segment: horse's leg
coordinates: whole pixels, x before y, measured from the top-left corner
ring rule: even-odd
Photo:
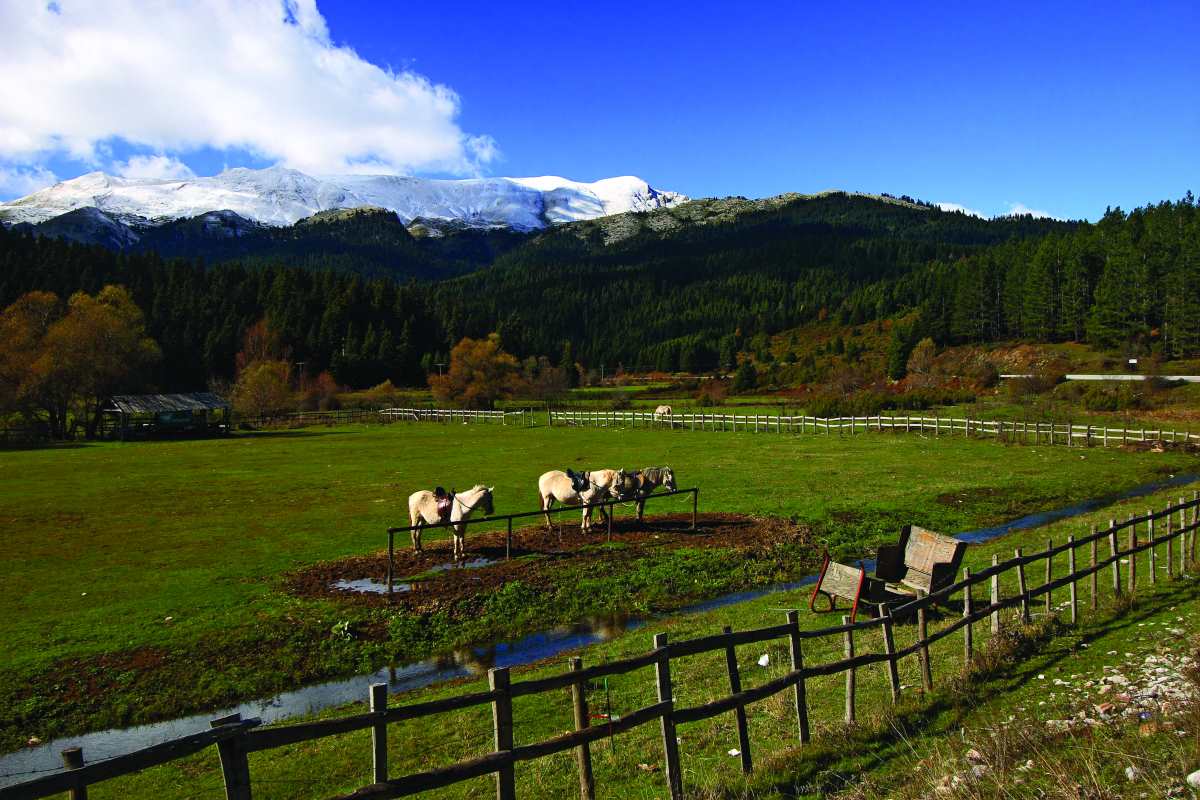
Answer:
[[[550,515],[548,512],[552,506],[554,499],[553,493],[549,495],[541,495],[541,506],[545,516],[547,531],[552,530],[552,524]]]
[[[419,553],[421,548],[420,535],[420,526],[418,522],[417,527],[413,527],[410,533],[411,540],[414,553]]]
[[[637,501],[637,513],[639,525],[644,524],[643,519],[644,510],[645,504],[645,498]]]

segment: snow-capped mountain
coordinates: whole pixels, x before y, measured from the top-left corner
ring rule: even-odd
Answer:
[[[113,220],[136,225],[154,225],[217,211],[231,211],[249,220],[276,226],[288,225],[322,211],[370,206],[393,210],[405,224],[415,219],[454,222],[473,227],[504,227],[527,230],[630,211],[644,211],[685,202],[689,199],[678,193],[654,189],[641,178],[625,176],[584,183],[553,177],[442,180],[386,175],[348,175],[315,177],[282,166],[256,170],[245,168],[230,169],[216,176],[165,180],[120,178],[100,172],[90,173],[0,205],[0,221],[7,224],[38,223],[84,208],[96,208]]]

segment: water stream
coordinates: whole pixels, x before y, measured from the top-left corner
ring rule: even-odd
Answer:
[[[260,718],[264,725],[367,699],[370,684],[387,682],[391,693],[417,689],[450,680],[484,674],[489,667],[511,667],[529,664],[612,638],[644,626],[648,620],[616,616],[587,619],[573,625],[557,627],[507,642],[466,648],[450,654],[350,678],[313,685],[215,711],[135,727],[105,730],[56,740],[0,756],[0,786],[11,785],[61,768],[61,751],[69,747],[81,747],[87,764],[207,729],[212,719],[239,712],[243,718]],[[999,525],[957,533],[955,537],[975,544],[1015,531],[1029,529],[1096,510],[1114,502],[1150,494],[1200,480],[1200,475],[1184,474],[1142,485],[1125,491],[1049,511],[1034,513]],[[796,590],[817,580],[814,574],[797,581],[731,593],[673,611],[671,616],[701,613],[774,594]],[[339,587],[359,591],[378,591],[377,586],[359,585]],[[486,563],[470,563],[469,567],[483,567]]]

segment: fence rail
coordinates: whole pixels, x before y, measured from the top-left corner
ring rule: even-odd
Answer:
[[[856,416],[827,418],[804,415],[735,414],[682,412],[669,414],[635,411],[598,411],[552,410],[547,413],[547,425],[565,427],[619,427],[790,434],[839,435],[880,432],[929,434],[933,436],[991,437],[1006,441],[1074,446],[1105,446],[1126,444],[1130,442],[1200,442],[1200,433],[1159,428],[1121,428],[1069,422],[1039,422],[977,419],[957,417],[898,415]]]
[[[901,697],[897,663],[915,655],[920,662],[923,690],[933,689],[930,646],[962,631],[964,670],[973,660],[973,625],[989,621],[993,632],[1000,630],[1002,610],[1016,608],[1025,623],[1031,618],[1031,602],[1044,596],[1049,611],[1053,592],[1068,587],[1070,621],[1079,620],[1079,583],[1086,580],[1092,609],[1098,608],[1099,574],[1110,570],[1113,595],[1134,594],[1147,579],[1138,580],[1138,556],[1147,553],[1149,582],[1155,583],[1157,555],[1164,555],[1168,576],[1184,575],[1184,565],[1196,556],[1196,533],[1200,526],[1200,495],[1121,521],[1057,545],[1048,540],[1046,550],[1026,555],[1018,548],[1012,557],[976,572],[964,568],[961,580],[934,593],[917,598],[877,618],[813,630],[801,630],[796,610],[787,612],[785,624],[669,642],[665,633],[656,635],[652,651],[584,669],[580,658],[572,658],[568,672],[513,683],[508,668],[489,669],[489,690],[424,703],[387,707],[387,684],[371,686],[369,713],[271,728],[257,728],[257,720],[224,719],[214,721],[212,730],[85,766],[77,750],[72,755],[73,769],[0,790],[0,798],[31,800],[70,790],[73,798],[86,797],[87,785],[145,769],[216,744],[229,800],[250,800],[251,786],[248,753],[368,728],[372,730],[373,782],[343,797],[347,800],[401,797],[489,774],[495,775],[497,798],[515,799],[514,764],[574,749],[582,800],[595,800],[589,745],[599,738],[618,735],[656,721],[660,727],[667,787],[672,800],[683,798],[683,779],[675,726],[734,712],[744,771],[752,770],[751,745],[745,719],[745,706],[791,690],[800,744],[811,741],[806,682],[818,676],[845,674],[845,721],[853,722],[856,711],[856,671],[881,663],[886,667],[893,703]],[[492,706],[495,751],[480,757],[402,777],[389,778],[386,741],[388,724],[485,704]],[[653,667],[657,701],[598,727],[590,727],[584,687],[595,678],[633,672]],[[536,743],[514,746],[512,701],[516,697],[560,690],[571,687],[574,709],[574,730]],[[725,649],[731,693],[706,703],[683,708],[674,702],[672,672],[690,656]],[[757,687],[741,689],[735,654],[736,647],[776,639],[789,640],[791,669]],[[844,658],[810,666],[804,661],[803,641],[817,638],[842,639]],[[960,618],[930,634],[926,615],[936,605],[947,606],[956,595],[962,598]],[[917,641],[901,650],[894,646],[893,627],[898,617],[917,620]],[[857,653],[855,635],[879,627],[882,631],[883,651]],[[1046,561],[1045,581],[1031,588],[1025,568]],[[1000,577],[1016,572],[1018,593],[1001,597]],[[1054,557],[1068,554],[1069,572],[1055,579],[1050,572]],[[990,603],[976,605],[972,596],[976,585],[990,586]],[[1088,553],[1088,565],[1076,568],[1079,552]],[[1098,544],[1108,542],[1108,556],[1098,557]],[[1128,564],[1127,583],[1121,579],[1122,565]],[[1172,570],[1177,546],[1179,570]],[[1147,538],[1138,539],[1143,525]]]

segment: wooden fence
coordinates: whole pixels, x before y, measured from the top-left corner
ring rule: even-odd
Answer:
[[[551,426],[621,427],[789,434],[848,435],[870,432],[916,433],[938,437],[991,437],[1006,441],[1074,446],[1105,446],[1126,444],[1132,442],[1200,442],[1200,433],[1162,429],[1138,428],[1118,428],[1068,422],[1043,422],[992,420],[932,416],[886,415],[825,418],[803,415],[732,414],[683,412],[666,415],[637,411],[594,411],[552,410],[547,413],[547,424]]]
[[[389,408],[376,412],[383,418],[395,421],[421,421],[447,423],[516,425],[520,427],[531,427],[535,422],[533,412],[523,409],[513,411],[495,410],[446,409],[426,408]]]
[[[1017,608],[1021,620],[1028,623],[1036,600],[1050,612],[1052,593],[1067,588],[1070,622],[1080,620],[1080,583],[1086,581],[1087,609],[1099,608],[1099,575],[1110,570],[1112,594],[1135,594],[1139,586],[1159,580],[1158,559],[1164,559],[1166,576],[1184,575],[1184,566],[1195,557],[1200,497],[1190,499],[1092,531],[1029,555],[1017,549],[1012,557],[977,572],[964,568],[961,581],[872,619],[813,630],[801,629],[797,611],[788,611],[783,624],[745,631],[726,629],[718,634],[671,643],[665,634],[654,635],[653,649],[641,655],[584,668],[580,658],[572,658],[567,672],[513,682],[507,667],[488,670],[489,689],[423,703],[389,707],[386,683],[370,686],[370,711],[349,716],[269,728],[235,717],[213,720],[213,729],[112,759],[84,765],[79,751],[63,753],[72,769],[0,790],[0,798],[30,800],[70,790],[73,798],[86,797],[86,786],[179,758],[216,744],[228,799],[250,800],[252,783],[247,754],[360,730],[371,730],[372,783],[344,796],[344,800],[377,800],[412,795],[492,773],[499,800],[516,798],[514,765],[573,749],[582,800],[595,798],[595,784],[589,748],[592,742],[657,722],[668,794],[674,800],[684,796],[676,726],[733,713],[743,771],[750,772],[753,764],[745,710],[749,705],[786,691],[794,708],[797,740],[803,745],[811,740],[807,681],[820,676],[845,674],[844,721],[853,723],[856,713],[856,672],[881,664],[894,703],[901,697],[898,665],[904,658],[917,657],[924,691],[935,686],[929,648],[959,631],[964,668],[969,667],[974,653],[973,626],[986,622],[994,633],[1001,629],[1003,609]],[[414,774],[391,777],[387,757],[388,724],[482,705],[492,706],[494,751],[483,756]],[[513,698],[561,690],[571,689],[575,730],[532,744],[514,745]],[[589,681],[652,668],[655,702],[599,726],[590,726],[585,690]],[[731,694],[701,705],[679,706],[674,699],[672,672],[686,658],[709,652],[725,652]],[[788,641],[791,669],[759,686],[742,689],[735,648],[774,640]],[[815,665],[805,663],[804,641],[830,638],[843,643],[843,659]],[[962,613],[951,623],[930,633],[927,616],[936,605],[951,610],[957,598]],[[916,642],[897,649],[893,629],[900,618],[916,620]],[[1026,568],[1044,561],[1044,582],[1032,588]],[[1001,592],[1001,577],[1014,572],[1019,591],[1005,598]],[[880,630],[881,650],[863,651],[865,632]],[[1058,578],[1053,575],[1054,558],[1067,555],[1067,573]],[[977,585],[989,590],[986,604],[975,599]],[[1139,572],[1138,559],[1145,553],[1146,572]],[[1100,557],[1100,545],[1107,544],[1107,555]]]

